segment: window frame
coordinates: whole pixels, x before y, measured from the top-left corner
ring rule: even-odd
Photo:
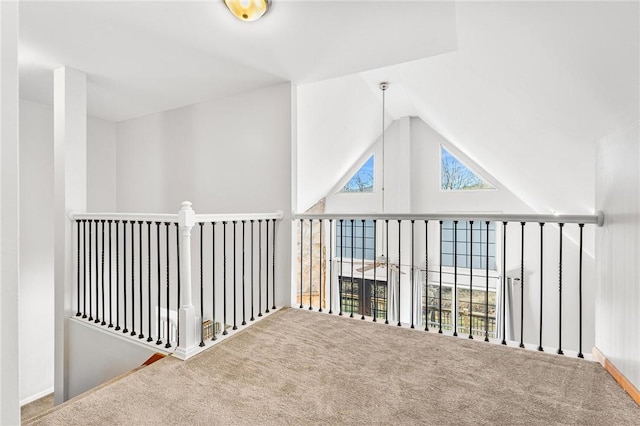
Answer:
[[[357,259],[362,261],[362,257],[355,256],[359,251],[363,253],[365,262],[375,261],[375,254],[380,253],[379,248],[373,246],[378,244],[379,239],[376,233],[380,231],[374,225],[374,220],[370,219],[365,219],[365,247],[361,247],[362,241],[362,235],[357,235],[358,229],[362,230],[362,219],[354,219],[354,242],[355,248],[351,244],[351,236],[345,233],[347,245],[342,246],[342,238],[339,239],[338,229],[342,237],[342,231],[340,228],[340,219],[335,222],[335,232],[334,241],[330,242],[334,245],[335,255],[337,259],[346,259],[350,261],[352,257],[349,250],[354,253],[353,257],[354,261]],[[345,232],[351,225],[351,219],[344,219],[345,225]],[[372,236],[367,236],[367,229],[372,229]],[[371,258],[367,257],[367,253],[371,253]],[[370,247],[367,242],[373,242]],[[340,247],[343,247],[342,252]],[[367,226],[369,222],[371,225]]]
[[[367,301],[373,303],[374,297],[367,298],[367,293],[373,286],[385,288],[384,297],[377,297],[376,302],[384,301],[384,309],[376,311],[376,318],[382,318],[386,317],[388,310],[388,285],[386,279],[373,279],[366,276],[363,281],[362,277],[352,276],[343,273],[342,275],[338,275],[338,287],[340,308],[342,313],[351,313],[350,304],[343,305],[343,293],[348,293],[348,291],[343,291],[344,279],[349,279],[352,286],[355,281],[358,287],[358,292],[354,292],[354,301],[357,301],[357,309],[352,312],[355,314],[373,317],[373,312],[371,309],[367,314]],[[361,295],[364,295],[364,300],[361,300]],[[361,312],[361,306],[363,309]]]
[[[474,168],[468,166],[466,162],[460,159],[460,153],[450,147],[446,146],[441,142],[440,145],[438,167],[439,174],[438,183],[438,188],[441,193],[470,193],[477,192],[498,191],[499,189],[493,179],[488,179],[484,174],[479,172]],[[442,189],[442,153],[444,149],[446,151],[460,163],[485,183],[492,187],[487,188],[453,189]]]
[[[494,255],[489,257],[494,257],[495,269],[489,269],[489,274],[490,278],[500,276],[501,268],[500,270],[501,250],[501,229],[499,225],[499,222],[491,221],[494,225]],[[453,274],[455,269],[454,265],[446,265],[442,263],[441,257],[438,262],[442,265],[443,271]],[[482,268],[471,268],[473,275],[486,275],[486,266]],[[438,245],[441,242],[443,237],[438,226]],[[468,266],[458,266],[458,270],[470,271]],[[465,244],[470,244],[470,242],[466,240]],[[453,255],[453,253],[445,253],[448,255]],[[480,244],[484,246],[484,242]],[[484,253],[479,256],[484,256]],[[486,230],[482,231],[486,233]]]
[[[376,170],[378,169],[376,152],[372,150],[366,153],[360,160],[365,159],[361,162],[356,162],[357,166],[350,169],[341,180],[339,185],[336,186],[332,192],[336,195],[340,196],[349,195],[372,195],[378,192],[379,187],[378,180],[376,177]],[[360,171],[369,160],[373,158],[373,172],[371,190],[369,191],[343,191],[348,184]]]
[[[454,284],[442,282],[443,291],[446,288],[451,292],[451,308],[450,313],[452,322],[448,323],[443,322],[442,327],[443,330],[453,333],[454,329],[454,318],[460,315],[460,309],[458,303],[462,300],[454,290]],[[499,285],[493,287],[489,286],[489,293],[495,293],[495,304],[489,306],[494,306],[495,312],[493,317],[494,325],[493,335],[489,331],[489,338],[495,338],[498,334],[498,311],[500,304],[500,293],[501,289]],[[459,284],[457,286],[457,291],[464,290],[469,290],[470,286],[467,284]],[[431,287],[439,288],[440,283],[432,280],[428,282],[428,286]],[[428,303],[429,296],[427,291],[423,298],[422,305],[423,313],[424,311],[424,303]],[[457,329],[457,334],[468,333],[468,329],[466,332],[460,329],[460,321],[456,321]],[[436,321],[429,324],[429,328],[438,327],[440,322]],[[476,289],[474,284],[474,292],[485,292],[486,287]],[[421,285],[425,286],[424,275],[421,281]],[[428,311],[433,311],[430,306]]]

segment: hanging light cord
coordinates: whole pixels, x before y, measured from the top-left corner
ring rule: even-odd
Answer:
[[[381,187],[382,191],[382,212],[385,213],[385,167],[386,163],[385,150],[385,92],[388,86],[388,82],[381,82],[379,86],[382,93],[382,183]],[[386,233],[388,232],[383,232],[383,247],[385,247],[386,241]],[[382,256],[383,260],[386,254],[387,257],[389,253],[384,253]]]
[[[385,92],[388,86],[388,82],[381,82],[379,86],[382,92],[382,187],[381,185],[382,193],[382,208],[383,214],[385,211],[385,165],[386,161],[385,152]]]

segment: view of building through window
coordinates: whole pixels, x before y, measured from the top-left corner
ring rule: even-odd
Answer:
[[[452,331],[454,324],[452,307],[458,305],[457,330],[458,334],[469,334],[470,323],[473,336],[484,336],[486,327],[488,331],[488,337],[492,338],[496,337],[496,292],[490,289],[488,297],[488,310],[487,307],[485,290],[473,289],[473,300],[470,300],[470,291],[468,287],[458,287],[458,295],[454,297],[454,286],[442,284],[442,329],[446,331]],[[440,324],[440,286],[436,284],[429,284],[427,296],[423,297],[422,310],[423,321],[428,321],[429,328],[438,328]]]
[[[479,177],[471,170],[445,149],[441,146],[441,190],[472,190],[495,189],[492,185],[486,182]]]
[[[374,184],[374,156],[372,155],[353,176],[345,185],[340,192],[347,193],[369,192],[373,192]]]
[[[340,295],[341,311],[344,313],[351,313],[368,316],[379,318],[385,318],[387,310],[387,285],[386,281],[373,280],[365,279],[362,286],[362,279],[340,276]]]

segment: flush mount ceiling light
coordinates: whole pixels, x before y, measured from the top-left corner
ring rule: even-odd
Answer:
[[[224,0],[224,3],[234,16],[243,21],[251,22],[261,18],[269,9],[271,4],[271,0]]]

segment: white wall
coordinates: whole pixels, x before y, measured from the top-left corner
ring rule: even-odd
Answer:
[[[297,159],[297,204],[294,208],[296,212],[304,212],[326,195],[350,169],[355,162],[380,134],[381,126],[381,92],[364,81],[360,75],[351,75],[344,77],[298,86],[297,102],[298,106]],[[391,120],[387,115],[386,124],[390,124]]]
[[[487,212],[532,213],[531,209],[489,173],[479,166],[442,136],[418,118],[413,118],[411,122],[411,136],[413,142],[411,148],[411,173],[413,186],[411,194],[412,212],[471,212],[480,210]],[[449,152],[465,164],[473,168],[484,180],[496,187],[496,190],[460,191],[443,191],[440,187],[440,179],[441,169],[440,164],[441,146],[445,147]]]
[[[20,238],[19,225],[19,141],[19,80],[18,76],[19,6],[17,2],[1,2],[0,7],[0,335],[2,339],[0,346],[0,423],[5,424],[18,423],[20,419],[19,398],[19,332],[17,323],[19,319]]]
[[[385,148],[384,157],[381,158],[384,164],[384,184],[385,188],[384,192],[383,209],[384,213],[399,213],[411,211],[412,189],[413,185],[412,170],[410,165],[412,158],[412,150],[413,140],[411,132],[411,120],[408,118],[403,118],[397,121],[395,128],[396,135],[391,137],[391,143],[387,144],[385,136]]]
[[[23,403],[32,398],[51,392],[53,388],[53,336],[54,328],[53,317],[54,313],[53,294],[53,210],[54,206],[53,183],[53,126],[52,111],[50,107],[26,101],[20,101],[20,125],[21,193],[20,208],[21,256],[20,313],[21,393],[20,398]]]
[[[354,161],[343,175],[337,179],[334,186],[327,192],[322,195],[325,199],[325,212],[346,213],[355,211],[360,212],[379,213],[383,211],[382,202],[382,195],[383,167],[382,163],[383,153],[381,138],[377,138],[374,142],[367,147],[362,148],[363,152],[358,159]],[[355,193],[347,193],[341,192],[342,188],[371,156],[374,155],[374,185],[373,192]],[[393,121],[385,132],[385,146],[403,144],[408,147],[408,140],[401,141],[400,121]],[[335,167],[334,161],[321,161],[314,167],[328,169]],[[395,185],[395,176],[388,176],[384,179],[390,184],[401,190],[401,186]],[[305,190],[310,186],[308,184],[303,186]],[[408,187],[406,196],[408,200]],[[337,172],[333,169],[332,173]]]
[[[87,121],[87,209],[91,212],[114,212],[116,205],[116,123],[89,117]]]
[[[597,293],[596,312],[598,320],[596,327],[596,346],[636,388],[640,388],[640,362],[638,356],[640,349],[640,337],[637,326],[640,321],[640,270],[638,263],[640,256],[640,125],[636,123],[601,140],[597,145],[596,180],[596,207],[605,213],[605,224],[597,233]]]
[[[374,194],[338,193],[339,188],[358,168],[353,166],[326,197],[326,213],[358,212],[363,213],[381,212],[424,213],[534,213],[532,209],[485,170],[480,167],[443,137],[418,118],[403,118],[393,122],[387,130],[385,140],[386,165],[385,170],[385,210],[381,209],[380,184],[374,183]],[[548,223],[544,228],[544,246],[543,345],[548,351],[558,346],[558,334],[559,228]],[[563,322],[562,327],[563,349],[578,349],[578,306],[576,302],[578,293],[578,247],[575,243],[577,225],[565,225],[563,242]],[[529,223],[525,228],[525,290],[524,307],[525,313],[524,342],[538,343],[540,272],[539,225]],[[496,190],[480,191],[441,191],[440,186],[440,153],[441,145],[495,186]],[[585,254],[583,261],[583,352],[589,353],[594,341],[594,298],[595,286],[593,257]],[[520,224],[510,223],[507,229],[507,254],[506,270],[509,277],[520,277]],[[438,224],[431,220],[429,231],[429,259],[431,271],[439,264],[439,241]],[[415,266],[423,266],[425,257],[424,224],[419,221],[416,225]],[[358,163],[373,152],[376,156],[375,177],[379,180],[382,163],[381,138],[360,159]],[[403,264],[410,265],[410,224],[406,221],[403,225]],[[408,307],[410,302],[410,274],[402,275],[401,305]],[[390,223],[390,258],[397,258],[397,223]],[[586,226],[584,236],[585,242],[594,240],[594,226]],[[497,227],[496,239],[502,242],[502,224]],[[484,281],[476,278],[473,286],[484,287]],[[403,310],[403,321],[409,321],[409,312]],[[497,264],[502,264],[502,253],[497,254]],[[513,337],[519,341],[519,326]],[[443,280],[452,280],[451,276],[444,275]],[[433,282],[439,278],[433,275],[429,278]],[[466,282],[461,276],[459,283]]]
[[[126,373],[140,366],[152,356],[155,352],[154,348],[146,347],[142,344],[132,344],[128,338],[108,331],[103,331],[91,326],[72,319],[69,323],[69,344],[68,361],[70,366],[68,387],[70,399],[118,376]]]
[[[386,191],[384,212],[421,213],[466,212],[487,212],[532,213],[531,209],[487,172],[478,166],[450,143],[418,118],[404,118],[394,121],[385,131],[385,187]],[[382,212],[380,190],[381,171],[383,164],[381,138],[378,138],[359,160],[338,180],[339,184],[327,194],[327,212],[353,212],[354,200],[357,200],[358,211]],[[486,191],[441,191],[440,186],[440,145],[444,146],[453,154],[489,180],[498,189]],[[369,157],[371,153],[375,154],[375,186],[373,194],[339,193],[340,188],[358,169],[357,164]],[[322,163],[325,168],[331,167],[332,163]],[[362,203],[366,206],[367,211],[361,207]]]
[[[53,112],[52,107],[22,100],[20,104],[20,231],[21,238],[20,257],[20,375],[21,385],[20,398],[22,403],[26,403],[52,391],[53,387],[53,214],[54,207],[53,184]],[[115,139],[114,124],[90,117],[88,121],[88,186],[90,209],[113,210],[116,197],[110,195],[115,187]]]
[[[156,212],[176,213],[182,201],[191,201],[196,213],[230,213],[273,212],[280,209],[285,213],[284,226],[278,226],[277,279],[282,287],[278,296],[278,305],[289,304],[289,297],[284,297],[284,289],[289,290],[290,222],[291,202],[291,150],[292,126],[291,119],[292,85],[287,83],[220,100],[207,102],[117,123],[117,211]]]

